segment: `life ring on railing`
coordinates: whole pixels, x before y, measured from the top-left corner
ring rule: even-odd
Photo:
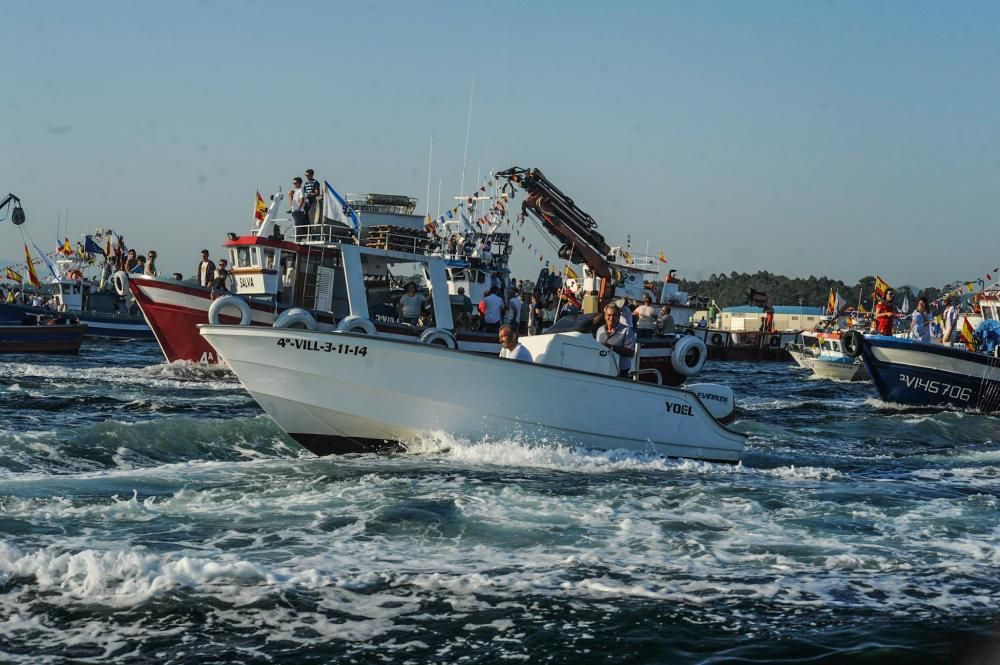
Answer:
[[[116,292],[121,296],[127,296],[129,292],[128,286],[129,282],[128,274],[123,271],[117,271],[113,276],[113,284]]]
[[[339,332],[370,335],[375,335],[377,331],[374,325],[369,319],[355,315],[350,315],[341,320],[337,325],[335,329]]]
[[[317,329],[317,322],[311,313],[307,309],[297,307],[288,309],[280,313],[273,323],[273,327],[278,328],[288,328],[303,329],[312,331]]]
[[[214,300],[211,304],[208,311],[208,319],[210,324],[215,325],[220,325],[220,316],[223,310],[230,306],[236,307],[240,314],[240,320],[239,325],[244,326],[250,325],[251,319],[251,310],[249,304],[243,299],[235,295],[226,295]]]
[[[723,342],[722,334],[717,332],[712,334],[710,342],[714,346],[722,346]]]
[[[702,369],[707,357],[707,348],[702,340],[692,336],[684,336],[675,343],[670,358],[671,365],[678,374],[688,377],[695,375]]]
[[[862,351],[864,336],[860,331],[852,329],[847,331],[842,335],[841,344],[844,354],[851,358],[856,358],[861,355]]]
[[[455,337],[450,331],[440,328],[431,328],[424,331],[420,336],[420,343],[442,346],[452,349],[457,349],[457,341]]]
[[[779,335],[772,335],[769,340],[769,346],[773,348],[778,348],[780,344],[781,336]]]
[[[73,269],[68,271],[66,275],[68,279],[78,281],[82,281],[84,277],[82,271],[78,269]]]

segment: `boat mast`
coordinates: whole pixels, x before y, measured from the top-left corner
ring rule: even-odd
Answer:
[[[460,187],[459,192],[460,196],[465,193],[464,186],[467,162],[468,147],[471,124],[471,115],[475,83],[475,79],[473,78],[470,90],[470,97],[467,118],[467,123],[463,161],[463,167]]]

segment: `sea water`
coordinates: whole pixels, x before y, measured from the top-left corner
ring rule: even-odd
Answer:
[[[788,363],[710,363],[700,380],[729,383],[737,392],[741,415],[733,426],[751,436],[740,465],[665,459],[646,453],[580,450],[570,441],[463,440],[435,432],[403,455],[314,458],[281,432],[226,370],[163,364],[155,344],[87,342],[78,357],[12,356],[0,360],[0,662],[269,662],[446,663],[997,662],[1000,652],[993,628],[1000,615],[1000,419],[979,414],[906,409],[879,403],[870,384],[814,380]],[[490,386],[497,401],[518,386]],[[637,413],[607,416],[639,420]]]

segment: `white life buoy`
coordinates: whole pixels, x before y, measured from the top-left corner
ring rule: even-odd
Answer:
[[[127,296],[129,293],[128,285],[129,281],[128,274],[123,271],[117,271],[113,276],[113,284],[116,292],[121,296]]]
[[[341,320],[334,329],[339,332],[370,335],[376,335],[376,330],[374,325],[369,319],[355,315],[350,315]]]
[[[250,325],[252,316],[249,304],[242,298],[231,294],[220,297],[214,300],[209,307],[208,314],[209,323],[213,325],[219,325],[221,312],[228,307],[234,307],[239,311],[240,317],[239,325],[244,326]]]
[[[683,336],[675,344],[672,351],[670,361],[673,368],[677,373],[683,376],[693,376],[701,370],[707,357],[707,348],[701,339],[691,336]]]
[[[440,328],[431,328],[424,331],[420,336],[420,343],[443,346],[450,349],[457,349],[457,342],[454,335],[450,331]]]
[[[303,308],[291,308],[280,313],[274,322],[272,327],[279,328],[290,328],[303,329],[312,331],[317,329],[317,322],[311,313],[307,310]]]

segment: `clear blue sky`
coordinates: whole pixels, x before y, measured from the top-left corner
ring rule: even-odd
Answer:
[[[159,250],[161,271],[191,273],[203,245],[217,252],[226,231],[245,230],[255,189],[267,193],[310,166],[342,192],[400,193],[426,199],[428,145],[434,136],[432,211],[440,178],[445,196],[458,194],[470,84],[476,80],[467,183],[481,170],[516,165],[539,168],[597,219],[609,241],[662,250],[684,276],[763,269],[790,275],[825,274],[851,281],[877,271],[894,284],[934,285],[975,276],[1000,263],[1000,4],[920,2],[318,2],[290,4],[231,1],[221,2],[4,2],[0,113],[0,190],[23,197],[31,235],[46,249],[53,245],[57,215],[69,208],[72,237],[102,225],[122,231],[131,247]],[[0,255],[5,263],[18,259],[20,237],[8,222],[0,226]],[[518,276],[533,277],[538,262],[514,258]]]

